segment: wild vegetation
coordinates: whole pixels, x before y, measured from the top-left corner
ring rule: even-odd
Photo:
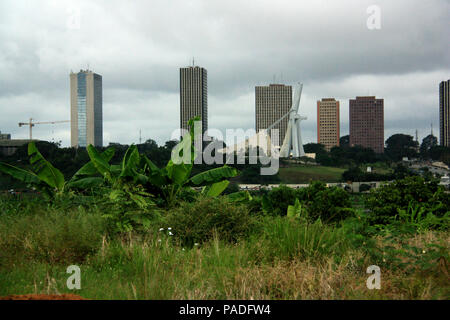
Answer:
[[[39,293],[74,293],[66,287],[68,265],[78,265],[81,269],[81,289],[75,293],[90,299],[446,299],[450,297],[449,257],[450,239],[449,233],[450,211],[449,194],[435,182],[418,177],[407,177],[363,195],[351,195],[337,187],[329,188],[322,182],[311,182],[309,187],[295,190],[283,186],[267,191],[252,192],[231,190],[229,181],[240,174],[236,168],[222,166],[206,171],[193,173],[195,153],[183,154],[181,146],[193,145],[192,133],[185,136],[166,165],[156,164],[135,146],[128,147],[122,158],[116,159],[114,146],[101,152],[90,145],[87,149],[89,158],[85,165],[68,177],[46,159],[32,142],[27,148],[31,165],[27,168],[1,162],[0,170],[40,192],[18,195],[3,194],[0,198],[0,295]],[[381,268],[381,290],[368,290],[366,268],[374,264]],[[184,163],[177,160],[184,158],[189,160]]]

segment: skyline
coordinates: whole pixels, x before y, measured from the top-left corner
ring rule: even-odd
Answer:
[[[195,1],[178,3],[173,6],[160,2],[132,4],[116,1],[91,3],[84,1],[46,1],[26,4],[3,0],[0,6],[0,109],[7,115],[0,118],[0,130],[16,139],[27,138],[27,131],[16,124],[31,117],[39,121],[65,120],[70,118],[70,103],[68,73],[72,70],[89,68],[103,76],[104,142],[138,143],[141,128],[143,141],[153,138],[159,145],[170,139],[171,132],[179,127],[179,102],[179,67],[188,66],[194,55],[197,64],[208,70],[209,128],[254,128],[255,86],[281,82],[289,85],[299,82],[305,83],[300,112],[309,118],[301,124],[304,143],[316,142],[316,100],[332,97],[340,101],[341,136],[348,134],[349,100],[357,96],[375,95],[385,100],[385,138],[397,133],[414,134],[419,129],[419,142],[430,133],[432,124],[436,135],[439,125],[439,82],[449,79],[450,53],[443,31],[448,29],[450,18],[449,2],[436,0],[426,3],[415,1],[379,2],[382,21],[380,30],[368,30],[366,26],[368,1],[349,1],[337,4],[327,1],[318,1],[301,4],[283,1],[276,4],[262,0],[256,7],[250,3],[227,4]],[[64,146],[70,145],[70,127],[65,125],[33,127],[34,137],[44,140],[62,140]],[[66,26],[70,7],[80,8],[80,29],[71,29]],[[39,9],[40,16],[33,15]]]

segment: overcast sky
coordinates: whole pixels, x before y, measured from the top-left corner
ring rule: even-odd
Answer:
[[[450,78],[450,1],[444,0],[356,0],[352,1],[318,0],[272,0],[126,1],[0,0],[0,130],[16,139],[28,138],[28,128],[18,128],[18,122],[32,118],[37,121],[70,120],[69,72],[89,68],[103,77],[104,146],[111,142],[138,143],[141,128],[143,141],[150,138],[161,144],[170,139],[172,132],[179,127],[179,68],[190,65],[194,56],[195,63],[208,70],[208,105],[209,127],[223,130],[237,128],[255,128],[255,85],[268,85],[274,81],[289,84],[304,83],[300,111],[309,118],[302,123],[304,142],[316,142],[316,100],[331,96],[341,101],[341,136],[348,134],[349,98],[370,94],[385,99],[385,140],[394,133],[419,134],[420,140],[429,133],[432,122],[435,136],[439,136],[439,82]],[[64,147],[70,145],[70,124],[38,125],[33,129],[34,139],[61,141]],[[369,29],[366,22],[372,15],[366,9],[375,4],[381,9],[381,29]]]

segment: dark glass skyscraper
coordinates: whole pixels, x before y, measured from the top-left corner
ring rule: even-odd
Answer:
[[[449,94],[450,80],[442,81],[439,86],[439,108],[440,130],[440,145],[443,146],[450,147],[450,101]]]
[[[99,75],[88,70],[80,70],[80,73],[70,73],[71,102],[71,143],[72,147],[85,147],[90,144],[99,147],[103,147],[102,102],[102,77]]]
[[[202,133],[208,130],[208,108],[207,85],[207,70],[204,68],[196,66],[191,66],[193,67],[180,68],[180,128],[183,129],[188,130],[188,121],[195,116],[201,116],[202,122]]]
[[[259,133],[262,129],[266,129],[281,118],[288,113],[292,106],[292,86],[281,84],[271,84],[268,86],[255,86],[255,118],[256,132]],[[282,147],[288,125],[289,117],[286,117],[272,128],[279,130],[278,137],[278,142],[276,145],[273,136],[271,141],[278,147]]]

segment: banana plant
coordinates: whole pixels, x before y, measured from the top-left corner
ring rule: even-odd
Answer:
[[[308,221],[309,217],[307,209],[303,207],[298,198],[296,198],[295,201],[294,205],[289,205],[287,211],[287,217],[290,218],[297,219],[304,222]]]
[[[237,169],[226,166],[205,171],[191,177],[192,169],[197,153],[194,147],[194,121],[200,121],[200,117],[196,117],[191,119],[188,123],[190,130],[182,139],[181,143],[174,149],[172,155],[179,156],[178,152],[182,150],[190,150],[190,155],[182,155],[183,159],[188,161],[178,161],[174,162],[171,158],[165,168],[160,169],[145,157],[145,159],[148,181],[153,187],[157,187],[163,195],[168,205],[172,206],[183,189],[193,187],[203,187],[201,193],[207,196],[214,197],[219,196],[227,187],[229,183],[228,178],[235,177],[238,173]]]
[[[126,182],[131,182],[141,185],[150,193],[159,193],[164,199],[169,206],[173,205],[183,189],[193,187],[202,187],[202,194],[213,197],[220,195],[227,187],[230,182],[226,179],[236,176],[238,173],[237,169],[226,166],[205,171],[191,177],[191,173],[196,155],[196,151],[194,148],[194,122],[201,120],[198,116],[189,121],[190,131],[183,137],[181,142],[173,152],[173,155],[182,150],[190,150],[190,154],[186,155],[182,155],[185,161],[170,160],[164,168],[160,168],[144,155],[140,155],[135,145],[130,146],[123,159],[121,165],[109,165],[108,161],[102,158],[96,149],[90,145],[87,149],[92,162],[97,172],[114,188],[118,188]]]
[[[41,191],[47,196],[52,198],[63,193],[69,189],[74,188],[84,189],[90,187],[98,186],[103,180],[96,177],[92,177],[93,173],[93,163],[89,162],[80,169],[69,181],[65,181],[64,175],[48,161],[42,155],[37,148],[34,141],[28,144],[28,152],[31,170],[26,170],[6,163],[0,162],[0,171]],[[105,161],[109,161],[114,153],[114,148],[109,148],[100,155]]]
[[[63,174],[42,156],[36,147],[35,142],[30,142],[28,146],[28,154],[30,157],[31,170],[25,170],[6,163],[0,163],[0,171],[10,175],[14,178],[33,186],[42,191],[46,196],[52,197],[63,192],[65,187],[65,180]]]
[[[78,170],[67,183],[67,187],[75,189],[80,189],[82,190],[94,188],[102,185],[104,181],[103,177],[98,176],[98,172],[92,160],[91,160]],[[115,153],[114,147],[110,147],[99,155],[102,159],[108,163],[111,160]]]
[[[88,145],[87,149],[91,162],[87,164],[85,168],[80,169],[80,171],[75,174],[75,177],[88,176],[83,179],[86,179],[90,176],[98,174],[108,183],[115,189],[120,188],[124,183],[131,182],[135,184],[145,184],[148,180],[141,168],[141,164],[143,160],[138,151],[137,146],[133,145],[128,148],[122,160],[120,165],[115,165],[109,164],[109,159],[112,158],[113,154],[102,154],[91,145]]]

